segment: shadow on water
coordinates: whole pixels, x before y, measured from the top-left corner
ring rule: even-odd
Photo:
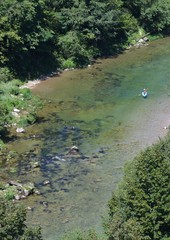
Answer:
[[[19,153],[17,177],[22,181],[33,181],[41,192],[40,196],[31,196],[23,203],[27,206],[31,206],[33,210],[28,213],[28,225],[41,225],[44,239],[50,240],[59,239],[62,234],[80,226],[83,230],[93,227],[102,232],[101,216],[107,212],[107,202],[110,198],[112,192],[122,177],[122,169],[125,162],[135,156],[141,149],[150,144],[156,139],[154,131],[157,131],[159,119],[153,121],[155,112],[164,107],[164,103],[167,99],[169,68],[168,59],[170,59],[169,42],[165,40],[164,45],[159,45],[159,41],[154,43],[149,47],[122,54],[118,57],[102,60],[91,68],[66,72],[58,78],[53,78],[43,82],[32,91],[46,100],[47,104],[39,114],[39,122],[33,126],[28,128],[24,136],[15,139],[9,143],[9,147]],[[141,91],[144,87],[149,89],[149,97],[144,102],[140,95]],[[79,151],[73,154],[69,153],[71,146],[77,146]],[[32,167],[36,162],[40,163],[38,168]],[[156,97],[159,92],[159,99]]]

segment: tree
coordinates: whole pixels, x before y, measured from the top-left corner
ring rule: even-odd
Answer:
[[[169,34],[170,32],[170,1],[168,0],[156,0],[158,1],[153,1],[153,3],[149,8],[145,8],[141,15],[141,22],[143,22],[143,25],[146,30],[152,33],[160,33]]]
[[[23,0],[19,1],[15,0],[4,0],[0,5],[0,30],[1,28],[0,37],[0,66],[8,66],[13,72],[21,75],[25,73],[28,76],[38,68],[42,67],[42,59],[50,58],[49,57],[51,53],[50,49],[50,44],[52,40],[54,34],[52,30],[48,27],[47,13],[45,9],[44,1],[38,0],[39,1],[33,0]]]
[[[28,228],[25,223],[26,217],[26,211],[23,207],[19,206],[14,203],[10,201],[5,200],[4,198],[0,197],[0,239],[9,240],[42,240],[41,232],[40,228],[34,228],[36,229]]]
[[[120,50],[128,38],[130,34],[137,30],[137,23],[134,17],[127,12],[122,6],[121,0],[113,1],[96,0],[86,1],[82,0],[80,1],[74,1],[72,8],[63,7],[60,11],[58,15],[58,20],[61,26],[60,31],[58,45],[58,49],[60,49],[60,53],[65,59],[72,58],[77,65],[85,63],[86,64],[91,59],[98,56],[112,54]]]
[[[124,7],[127,8],[138,21],[141,27],[143,27],[145,30],[154,34],[160,33],[169,34],[170,28],[170,1],[168,0],[133,0],[135,1],[127,0],[122,0],[124,3]]]
[[[113,195],[109,203],[109,220],[106,225],[107,232],[110,240],[150,240],[168,240],[170,236],[170,163],[170,137],[168,136],[165,140],[161,140],[156,144],[148,148],[132,161],[128,163],[125,169],[125,174],[123,180],[118,189]]]

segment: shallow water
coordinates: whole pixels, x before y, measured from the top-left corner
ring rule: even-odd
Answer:
[[[152,43],[148,46],[143,48],[126,52],[114,58],[99,60],[90,68],[63,73],[60,77],[49,79],[36,86],[32,91],[46,101],[46,105],[39,114],[41,121],[28,129],[26,134],[22,137],[18,136],[18,140],[9,143],[10,148],[19,152],[21,156],[18,166],[18,178],[24,181],[32,180],[43,195],[37,196],[32,196],[23,203],[34,208],[28,215],[28,225],[41,225],[44,239],[49,240],[55,240],[65,233],[76,228],[86,229],[93,228],[102,233],[102,217],[107,211],[107,203],[113,191],[122,177],[124,163],[135,156],[139,151],[150,145],[166,134],[164,127],[169,124],[170,72],[169,64],[170,60],[170,37]],[[77,146],[80,151],[78,155],[70,155],[66,153],[73,144]],[[40,161],[40,169],[31,169],[30,162]],[[143,88],[148,88],[148,98],[144,99],[140,96]],[[50,184],[44,186],[44,180],[49,180]]]

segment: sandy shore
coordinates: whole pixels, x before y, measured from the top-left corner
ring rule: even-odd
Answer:
[[[31,80],[33,81],[29,81],[20,87],[22,89],[23,88],[27,88],[31,89],[35,87],[35,86],[41,82],[41,80]]]

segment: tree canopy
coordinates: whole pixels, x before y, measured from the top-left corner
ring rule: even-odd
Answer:
[[[147,31],[151,32],[152,34],[155,33],[161,33],[169,34],[170,30],[170,0],[133,0],[135,1],[127,0],[122,0],[124,3],[124,7],[128,9],[131,13],[138,21],[140,25],[141,26]]]
[[[109,220],[107,224],[107,232],[110,240],[126,240],[124,239],[133,240],[166,240],[170,239],[170,162],[170,137],[164,140],[161,140],[156,144],[151,147],[149,147],[133,160],[126,165],[124,179],[120,184],[117,191],[113,195],[109,203]]]
[[[104,56],[113,54],[123,48],[131,35],[138,31],[138,27],[142,27],[147,31],[156,33],[161,32],[167,33],[169,30],[170,19],[169,15],[170,4],[170,0],[162,0],[148,1],[134,0],[136,1],[114,0],[70,0],[66,1],[62,0],[58,1],[50,0],[4,0],[0,6],[0,66],[9,68],[16,75],[28,77],[36,76],[54,69],[67,67],[74,67],[87,65],[93,59],[99,56]]]

